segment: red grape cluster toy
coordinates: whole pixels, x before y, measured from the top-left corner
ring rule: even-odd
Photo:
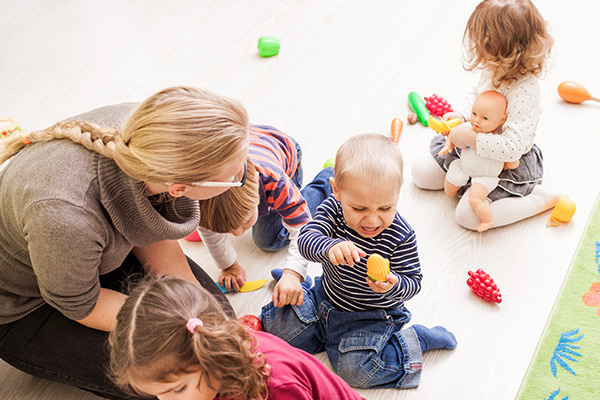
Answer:
[[[487,301],[494,302],[499,304],[502,300],[502,296],[499,289],[493,279],[484,271],[479,268],[476,272],[468,271],[469,278],[467,280],[467,284],[475,294]]]
[[[423,97],[426,102],[426,106],[430,113],[435,116],[442,116],[447,113],[452,112],[453,110],[450,104],[442,97],[435,93],[429,97]]]

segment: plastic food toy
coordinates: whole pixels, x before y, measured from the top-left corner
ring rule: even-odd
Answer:
[[[572,218],[576,210],[576,205],[572,200],[565,196],[561,196],[558,201],[553,210],[547,222],[546,226],[550,226],[555,227],[562,223],[568,223]]]
[[[259,318],[253,315],[246,315],[237,319],[240,324],[249,329],[253,330],[262,331],[262,326],[261,322]]]
[[[468,271],[469,278],[467,280],[467,284],[475,294],[487,301],[494,302],[499,304],[502,300],[502,296],[499,289],[493,279],[484,271],[479,268],[476,272]]]
[[[248,292],[256,290],[264,286],[268,281],[267,279],[259,279],[261,280],[248,281],[242,286],[241,286],[239,291],[242,292]],[[217,283],[223,293],[227,293],[228,291],[227,290],[225,286],[221,285],[220,285],[217,280],[216,284]],[[229,292],[234,292],[233,287]]]
[[[17,124],[15,120],[11,117],[3,117],[5,118],[0,118],[0,126],[2,126],[2,131],[0,135],[0,139],[10,136],[15,132],[17,131],[21,131],[21,129]]]
[[[269,57],[274,56],[278,54],[280,49],[280,42],[278,38],[271,36],[264,36],[259,38],[257,48],[258,46],[258,52],[261,57]]]
[[[600,98],[594,97],[580,84],[575,82],[569,81],[563,81],[558,87],[558,93],[561,98],[566,101],[572,103],[580,103],[584,101],[591,100],[595,101],[600,102]]]
[[[330,158],[324,163],[323,168],[334,167],[335,167],[335,158]]]
[[[396,118],[392,120],[391,127],[391,138],[394,143],[398,145],[401,133],[401,132],[403,128],[403,122],[400,118]]]
[[[184,238],[186,240],[192,242],[198,242],[202,241],[202,240],[199,233],[197,229],[189,235]]]
[[[443,134],[450,132],[451,128],[455,127],[461,123],[461,118],[457,117],[446,121],[434,118],[435,117],[430,116],[428,120],[428,126],[432,129],[438,133]]]
[[[408,99],[409,105],[413,112],[416,113],[418,119],[424,126],[428,126],[428,120],[430,116],[430,112],[429,112],[423,99],[420,95],[415,92],[409,92]]]
[[[414,112],[410,112],[407,116],[407,122],[411,125],[415,125],[418,120],[417,116]]]
[[[426,106],[430,113],[435,116],[442,116],[447,113],[452,112],[453,110],[449,102],[442,97],[435,93],[429,97],[423,97],[426,102]]]
[[[387,281],[386,277],[390,272],[390,265],[389,260],[385,259],[380,255],[375,253],[370,256],[367,260],[367,275],[373,282],[380,281],[384,282]]]

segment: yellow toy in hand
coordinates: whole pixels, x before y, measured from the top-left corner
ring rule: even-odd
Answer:
[[[378,254],[372,254],[367,260],[367,275],[373,282],[380,281],[384,282],[388,280],[386,278],[390,271],[390,265],[389,261]]]

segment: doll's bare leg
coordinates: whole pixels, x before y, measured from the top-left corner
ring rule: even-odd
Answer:
[[[451,140],[450,140],[448,136],[446,137],[446,141],[444,145],[440,151],[439,150],[438,156],[441,157],[453,151],[454,147],[455,147]]]
[[[495,201],[490,204],[494,222],[494,228],[508,225],[528,218],[548,210],[556,205],[558,200],[561,195],[566,195],[566,193],[555,191],[542,185],[537,185],[529,195],[522,197],[511,197],[505,198]],[[463,227],[470,230],[476,230],[481,222],[479,218],[469,204],[470,187],[458,203],[455,213],[456,221]]]
[[[494,225],[491,206],[486,201],[489,191],[482,185],[477,183],[473,183],[469,191],[469,203],[479,218],[481,222],[477,228],[477,232],[484,232]]]
[[[460,188],[460,186],[456,186],[452,184],[446,179],[444,182],[444,190],[446,194],[447,195],[451,197],[456,195],[458,191]]]
[[[412,165],[411,170],[412,179],[416,186],[422,189],[431,190],[440,190],[444,188],[445,173],[435,160],[431,154],[427,153],[415,160]]]

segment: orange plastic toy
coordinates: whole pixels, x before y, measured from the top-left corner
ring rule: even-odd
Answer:
[[[561,196],[558,201],[553,210],[547,222],[546,226],[550,226],[555,227],[562,223],[568,223],[572,218],[576,210],[576,205],[572,200],[565,196]]]
[[[595,97],[590,94],[581,84],[575,82],[569,81],[563,81],[558,87],[558,93],[561,98],[566,101],[572,103],[580,103],[584,101],[591,100],[595,101],[600,102],[600,98]]]
[[[403,123],[402,119],[398,118],[396,118],[392,120],[391,127],[391,138],[394,143],[398,145],[400,137],[403,127]]]

